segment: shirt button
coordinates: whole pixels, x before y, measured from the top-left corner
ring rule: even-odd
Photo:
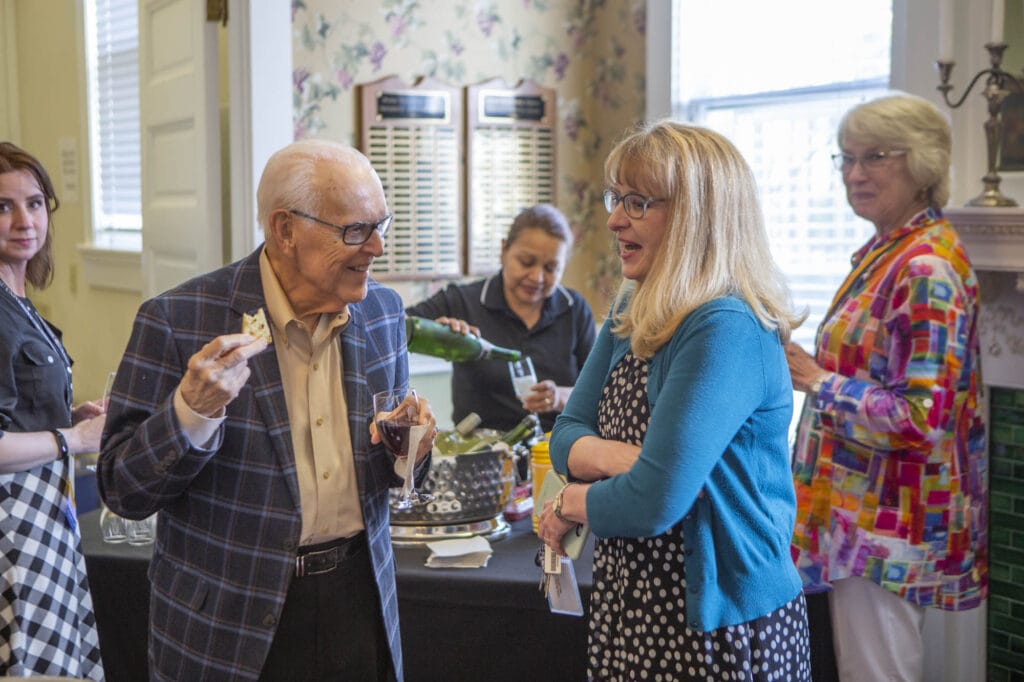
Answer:
[[[322,426],[324,422],[324,421],[323,417],[318,417],[315,422],[317,426]]]
[[[313,369],[314,371],[318,370],[319,365],[317,364],[319,363],[314,363],[313,365]]]
[[[266,626],[272,626],[275,624],[276,620],[273,614],[267,613],[263,619],[263,624]]]
[[[933,400],[930,398],[926,398],[926,399],[922,401],[922,403],[925,407],[930,408],[934,405]]]
[[[47,362],[51,364],[52,364],[54,360],[53,357],[48,355],[47,358]]]
[[[326,480],[330,478],[330,472],[328,471],[324,471],[322,475],[323,479],[325,479]]]

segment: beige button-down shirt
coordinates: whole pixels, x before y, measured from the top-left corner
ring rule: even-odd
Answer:
[[[336,314],[321,314],[315,328],[310,330],[299,320],[280,285],[264,250],[260,258],[260,270],[274,342],[273,346],[281,372],[290,424],[302,510],[301,544],[314,544],[352,535],[364,529],[360,505],[343,382],[343,362],[339,336],[349,320],[349,310]]]

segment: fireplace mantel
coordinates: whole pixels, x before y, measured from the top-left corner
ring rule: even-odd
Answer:
[[[1024,207],[1008,208],[944,208],[944,215],[956,228],[964,242],[969,256],[976,271],[1014,272],[1018,274],[1018,289],[1024,276]]]
[[[956,228],[965,244],[967,252],[981,284],[981,304],[979,321],[982,356],[982,381],[987,385],[1024,389],[1024,208],[951,208],[943,210],[945,215]]]

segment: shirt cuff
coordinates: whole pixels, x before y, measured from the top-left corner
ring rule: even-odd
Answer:
[[[188,406],[181,394],[180,384],[174,393],[173,404],[175,413],[182,427],[184,434],[192,447],[206,449],[212,439],[216,436],[221,425],[226,418],[226,414],[213,418],[209,418],[197,413]]]

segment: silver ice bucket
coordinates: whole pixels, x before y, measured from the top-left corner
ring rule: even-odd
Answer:
[[[515,468],[511,450],[506,447],[498,447],[477,452],[453,455],[433,455],[430,469],[424,483],[418,490],[434,495],[430,503],[403,510],[397,509],[396,504],[400,496],[400,489],[390,490],[391,525],[440,525],[463,524],[490,519],[502,513],[511,496],[515,479]]]

